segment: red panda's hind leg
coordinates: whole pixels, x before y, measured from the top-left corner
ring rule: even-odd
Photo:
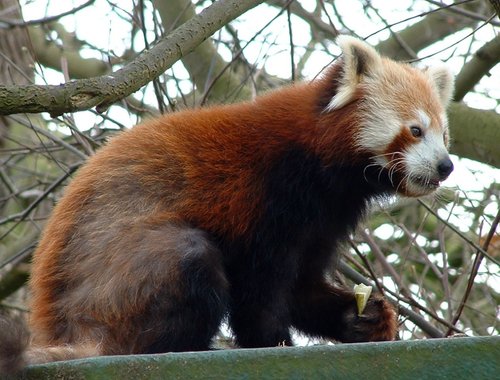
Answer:
[[[73,240],[65,266],[65,272],[72,274],[74,280],[54,303],[57,313],[65,318],[60,322],[56,321],[47,326],[37,323],[31,328],[40,338],[36,343],[40,346],[76,346],[93,343],[100,350],[95,354],[102,355],[143,354],[176,351],[195,351],[208,349],[226,312],[228,285],[223,265],[221,252],[204,231],[194,228],[183,222],[169,217],[156,216],[146,219],[120,219],[110,225],[100,233],[87,233],[86,228],[91,231],[100,230],[94,225],[81,227],[80,237]],[[84,255],[92,246],[101,248],[90,255]],[[42,320],[43,315],[37,312],[35,322]],[[50,356],[59,352],[55,349],[46,353]],[[34,351],[34,355],[38,356],[39,351]]]
[[[153,298],[150,303],[147,312],[141,318],[144,327],[138,339],[138,345],[141,341],[148,343],[137,351],[143,353],[158,353],[176,351],[193,351],[208,350],[213,338],[216,334],[227,310],[228,296],[228,284],[222,262],[222,256],[220,251],[203,231],[183,225],[171,225],[167,227],[170,236],[165,242],[165,254],[176,256],[175,263],[175,278],[165,278],[166,284]]]

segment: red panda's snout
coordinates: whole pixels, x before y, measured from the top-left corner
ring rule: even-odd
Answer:
[[[426,195],[434,191],[446,180],[453,170],[454,166],[448,154],[448,133],[445,116],[437,117],[432,117],[419,108],[411,117],[395,126],[397,122],[393,122],[392,131],[393,135],[389,143],[379,151],[373,154],[372,162],[379,166],[378,173],[378,179],[382,179],[385,175],[389,180],[390,186],[398,193],[405,196],[416,197]]]
[[[412,175],[407,178],[405,187],[406,191],[405,195],[416,196],[425,195],[433,191],[439,187],[442,181],[446,180],[453,170],[453,164],[448,156],[438,162],[436,168],[429,168],[427,173],[423,172],[422,174]]]
[[[400,192],[408,196],[419,196],[429,194],[438,188],[442,181],[446,180],[454,169],[454,165],[449,156],[442,134],[437,130],[429,129],[420,136],[420,141],[411,145],[404,151],[402,159],[404,163],[403,168],[404,173],[401,178],[402,182]]]
[[[450,175],[454,168],[454,166],[449,156],[448,156],[438,162],[437,170],[440,182],[441,181],[443,181],[448,178],[449,174]]]

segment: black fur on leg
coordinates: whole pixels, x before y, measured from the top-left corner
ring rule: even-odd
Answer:
[[[149,312],[149,317],[154,323],[148,323],[147,334],[152,334],[156,336],[152,344],[144,348],[143,353],[157,353],[175,351],[200,351],[209,349],[213,338],[216,334],[223,319],[227,312],[228,296],[228,283],[225,275],[220,252],[202,231],[183,226],[178,228],[175,240],[175,250],[179,256],[177,267],[179,278],[174,290],[166,286],[163,291],[157,294]]]
[[[14,319],[0,314],[0,375],[7,375],[16,373],[25,366],[24,353],[29,343],[29,333],[24,323],[19,319]]]

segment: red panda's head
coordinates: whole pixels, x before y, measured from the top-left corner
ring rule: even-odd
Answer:
[[[422,70],[382,57],[371,47],[362,41],[351,37],[343,36],[337,40],[343,52],[339,77],[335,78],[339,85],[324,112],[333,114],[355,100],[357,104],[358,121],[352,132],[356,150],[368,154],[373,165],[390,177],[391,182],[398,193],[409,196],[421,196],[434,191],[449,175],[454,168],[447,151],[449,140],[446,107],[451,99],[454,81],[450,72],[443,66],[429,68]]]

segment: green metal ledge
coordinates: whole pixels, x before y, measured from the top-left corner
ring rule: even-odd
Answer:
[[[122,380],[135,379],[314,379],[449,379],[455,380],[500,379],[500,337],[459,338],[355,344],[341,344],[332,346],[295,347],[260,349],[242,349],[189,353],[174,353],[151,355],[115,356],[83,359],[28,367],[17,379],[118,379]]]

